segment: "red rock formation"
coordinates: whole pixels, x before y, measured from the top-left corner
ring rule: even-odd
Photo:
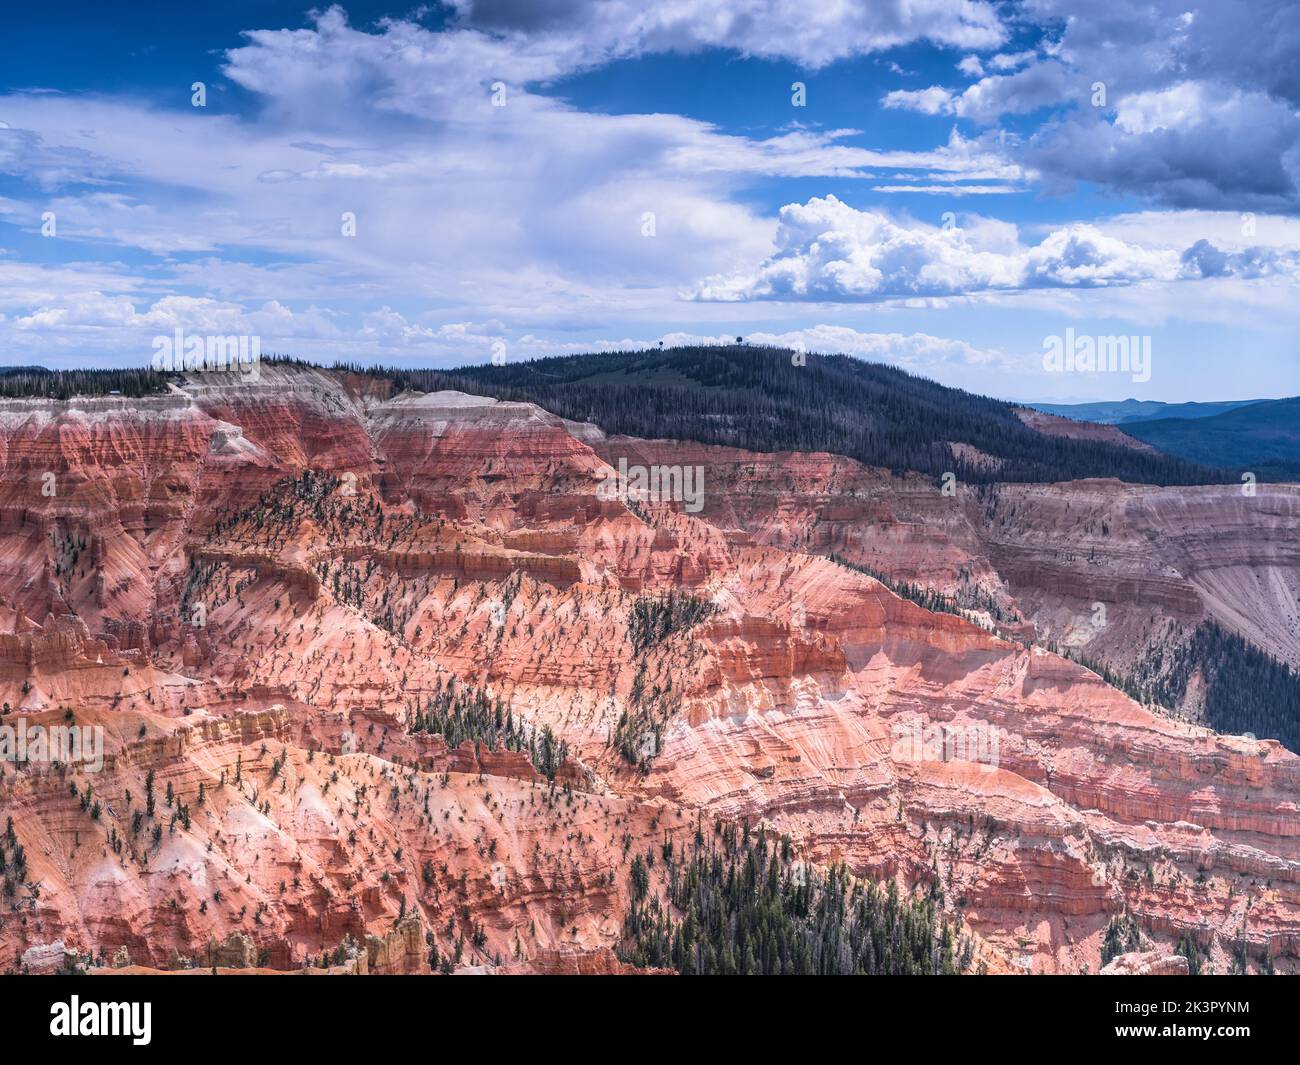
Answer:
[[[0,955],[67,950],[154,968],[207,967],[209,944],[249,943],[251,967],[295,971],[350,942],[388,971],[426,970],[432,945],[413,940],[418,925],[459,968],[501,971],[614,971],[633,854],[691,834],[697,817],[759,821],[790,835],[808,861],[843,861],[858,875],[943,885],[946,909],[995,971],[1096,971],[1107,923],[1127,912],[1157,948],[1192,934],[1217,966],[1240,938],[1284,972],[1300,966],[1300,760],[1271,743],[1225,737],[1145,711],[1087,670],[1023,642],[1036,633],[1089,647],[1132,639],[1153,619],[1231,618],[1292,653],[1300,494],[1289,488],[1142,489],[1105,482],[942,491],[922,477],[895,477],[831,455],[762,455],[697,445],[613,439],[529,407],[450,394],[388,398],[327,374],[267,368],[259,384],[198,383],[166,401],[8,404],[0,412],[0,700],[28,719],[103,727],[105,767],[0,765],[0,821],[11,815],[27,870],[0,908]],[[488,687],[535,736],[548,727],[570,754],[552,786],[523,755],[406,731],[412,716],[450,681]],[[704,466],[704,507],[606,496],[598,486],[618,461]],[[634,655],[628,621],[637,596],[687,591],[715,605],[707,621]],[[903,581],[983,596],[968,618],[928,611],[825,556],[834,553]],[[630,766],[611,743],[624,715],[643,714],[654,757],[646,772]],[[1104,636],[1075,632],[1094,598],[1112,608]],[[310,468],[330,476],[300,492],[288,482]],[[55,471],[56,495],[40,495],[45,471]]]

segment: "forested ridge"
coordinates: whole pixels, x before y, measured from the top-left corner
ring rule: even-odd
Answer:
[[[639,437],[682,439],[763,451],[828,451],[899,472],[912,469],[938,477],[950,471],[963,481],[1049,482],[1087,477],[1113,477],[1134,483],[1167,484],[1221,483],[1238,480],[1240,475],[1105,442],[1044,435],[1023,424],[1012,404],[951,388],[894,368],[840,355],[807,355],[805,365],[797,365],[790,350],[742,345],[712,346],[546,358],[500,366],[482,364],[453,371],[347,368],[391,379],[397,388],[427,391],[451,389],[534,403],[563,417],[597,424],[606,431]],[[949,442],[963,442],[1000,461],[967,460],[953,455]]]
[[[169,383],[184,384],[186,378],[209,372],[238,375],[229,370],[180,372],[155,370],[149,366],[120,368],[52,369],[40,366],[0,367],[0,398],[48,398],[67,400],[76,397],[92,397],[118,394],[125,397],[136,398],[166,393]],[[310,369],[321,369],[313,363],[290,356],[267,354],[260,357],[261,364]]]
[[[337,364],[335,370],[388,382],[393,390],[456,390],[533,403],[566,418],[595,423],[608,432],[650,439],[668,438],[739,447],[756,451],[827,451],[900,472],[913,470],[939,477],[950,471],[964,482],[1049,482],[1090,477],[1114,477],[1127,482],[1165,485],[1238,482],[1240,473],[1104,442],[1045,435],[1022,423],[1013,404],[951,388],[895,368],[841,355],[806,355],[799,366],[790,350],[748,345],[714,345],[543,358],[504,365],[476,365],[448,371]],[[0,373],[0,397],[69,397],[79,395],[143,396],[165,391],[168,381],[183,376],[138,369],[64,371],[25,366]],[[313,364],[287,356],[264,356],[263,363],[307,367]],[[954,455],[950,443],[964,443],[992,459]]]
[[[1209,621],[1198,627],[1189,640],[1175,651],[1173,660],[1156,693],[1156,700],[1166,705],[1178,705],[1185,696],[1193,672],[1199,670],[1205,682],[1204,723],[1220,732],[1231,734],[1250,733],[1262,739],[1275,739],[1292,751],[1300,754],[1300,674],[1242,638]]]
[[[166,391],[167,375],[147,368],[55,370],[36,366],[0,368],[0,398],[50,398],[66,400],[76,396],[102,396],[117,393],[123,396],[137,398]]]

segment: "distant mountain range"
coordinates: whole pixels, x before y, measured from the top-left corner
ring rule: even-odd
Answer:
[[[1116,403],[1062,404],[1034,404],[1035,409],[1070,418],[1118,425],[1124,433],[1147,443],[1161,451],[1203,465],[1253,473],[1261,480],[1300,480],[1300,397],[1282,399],[1169,404],[1131,399]]]
[[[1253,472],[1262,480],[1300,480],[1300,396],[1286,399],[1258,402],[1209,417],[1196,418],[1174,417],[1123,424],[1123,431],[1163,451],[1198,463]]]
[[[1035,409],[1070,419],[1105,424],[1122,424],[1160,419],[1197,419],[1216,416],[1241,407],[1268,401],[1255,399],[1234,401],[1169,403],[1157,401],[1142,401],[1131,398],[1121,401],[1069,404],[1045,403],[1026,404]]]

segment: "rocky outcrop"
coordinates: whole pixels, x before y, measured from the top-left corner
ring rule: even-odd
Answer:
[[[1140,976],[1189,975],[1189,964],[1187,958],[1181,955],[1164,953],[1159,951],[1125,953],[1116,957],[1100,970],[1100,975],[1135,975]]]
[[[239,932],[231,932],[221,943],[210,943],[206,952],[206,960],[210,966],[220,968],[247,969],[257,965],[257,947],[249,936]]]
[[[19,971],[28,975],[48,975],[74,972],[79,960],[76,953],[67,949],[62,939],[46,944],[36,944],[23,951],[19,960]]]
[[[400,975],[418,972],[426,967],[425,931],[418,916],[411,915],[399,921],[393,931],[382,937],[373,935],[367,937],[366,946],[367,972],[380,975]]]

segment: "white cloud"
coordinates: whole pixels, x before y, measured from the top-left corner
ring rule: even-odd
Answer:
[[[933,115],[951,115],[985,124],[995,123],[1002,115],[1027,113],[1059,104],[1069,90],[1069,78],[1064,67],[1057,62],[1045,61],[1015,73],[985,76],[961,92],[937,86],[916,90],[898,90],[887,93],[882,102],[887,109],[906,110]],[[976,64],[967,64],[965,72],[974,71]],[[997,69],[1013,69],[1013,65],[1004,64]]]
[[[993,136],[966,138],[953,128],[946,143],[928,151],[883,151],[840,143],[859,131],[847,129],[816,132],[801,130],[762,140],[718,134],[708,135],[669,152],[668,161],[683,172],[698,173],[718,172],[789,177],[823,176],[870,178],[880,169],[928,171],[945,179],[1019,181],[1030,173],[1007,159],[1006,139]]]
[[[1000,185],[912,184],[910,185],[873,185],[872,191],[887,193],[915,193],[961,197],[972,195],[992,195],[1014,193],[1024,191],[1022,187],[1011,185]]]
[[[964,341],[942,338],[924,333],[891,333],[863,332],[844,326],[821,324],[803,328],[776,332],[758,330],[743,334],[746,344],[767,345],[820,354],[846,354],[872,361],[885,362],[919,372],[931,372],[941,367],[1001,367],[1015,364],[1002,351],[976,347]],[[705,344],[732,344],[735,338],[730,335],[711,336],[679,332],[666,334],[663,340],[666,346]]]
[[[992,56],[988,61],[989,68],[999,72],[1009,72],[1026,65],[1035,59],[1036,54],[1032,49],[1015,53],[1002,53]]]
[[[1131,94],[1120,99],[1116,104],[1114,126],[1128,134],[1142,134],[1165,129],[1177,129],[1194,124],[1205,110],[1213,104],[1205,87],[1194,82],[1183,82],[1165,89]]]
[[[1271,214],[1229,211],[1189,210],[1185,211],[1149,210],[1117,215],[1096,223],[1104,232],[1126,241],[1182,251],[1203,238],[1222,248],[1239,251],[1254,246],[1300,249],[1300,218]]]
[[[1078,114],[1036,133],[1026,154],[1043,172],[1063,178],[1099,182],[1116,190],[1175,207],[1216,208],[1293,213],[1300,208],[1300,115],[1291,104],[1264,94],[1184,81],[1163,89],[1116,97],[1114,122],[1098,114]]]
[[[582,56],[605,58],[666,51],[691,52],[717,47],[767,59],[789,59],[814,69],[838,60],[925,40],[942,45],[972,49],[996,47],[1007,38],[994,4],[979,0],[874,0],[862,3],[809,4],[800,0],[547,0],[451,0],[461,13],[460,26],[506,35],[525,35],[534,42],[579,42]]]
[[[938,85],[919,90],[895,90],[888,93],[883,100],[884,107],[891,109],[908,110],[930,115],[955,114],[955,97],[951,91]]]
[[[711,301],[766,300],[851,301],[950,296],[988,291],[1046,287],[1097,287],[1128,284],[1145,280],[1172,280],[1179,276],[1179,257],[1175,251],[1129,244],[1086,224],[1075,224],[1053,231],[1034,247],[1023,247],[1011,226],[976,219],[972,225],[947,228],[916,223],[905,225],[876,211],[859,211],[831,196],[782,207],[774,252],[753,269],[707,278],[692,289],[693,298]]]

